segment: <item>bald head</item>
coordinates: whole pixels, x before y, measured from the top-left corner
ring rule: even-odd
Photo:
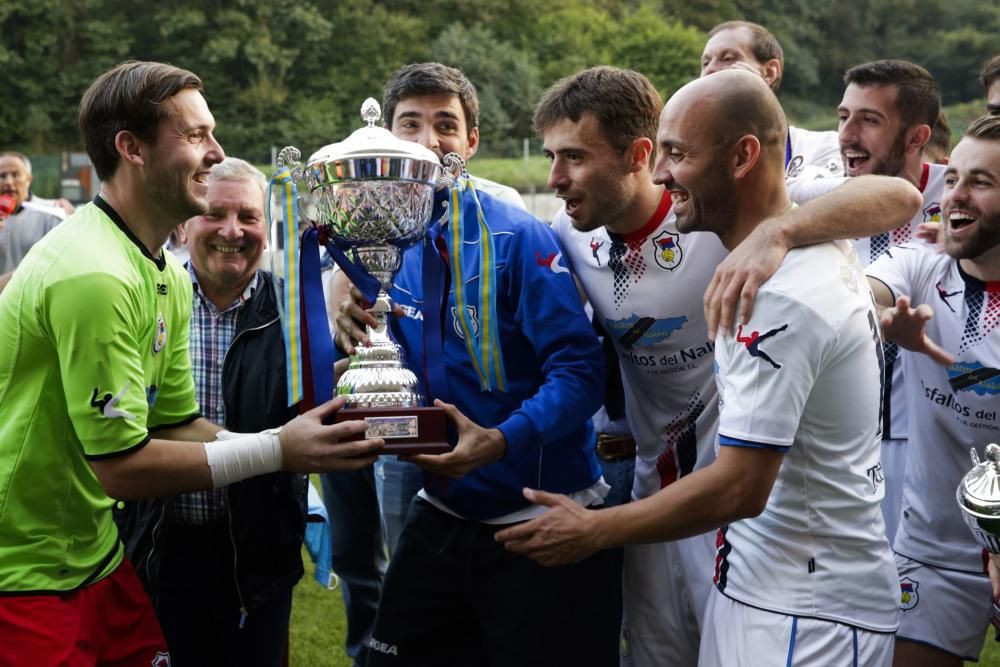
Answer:
[[[762,78],[749,72],[736,69],[720,71],[693,81],[683,87],[669,100],[668,105],[676,104],[679,112],[696,114],[704,125],[703,129],[719,141],[731,142],[746,134],[756,137],[761,147],[761,158],[769,161],[775,159],[783,163],[787,128],[784,113],[775,95]]]
[[[654,181],[665,185],[673,196],[679,231],[715,231],[726,242],[726,236],[734,230],[739,231],[756,222],[758,209],[781,205],[788,200],[784,187],[784,153],[787,129],[784,114],[774,94],[762,78],[751,72],[733,69],[717,72],[691,82],[680,89],[668,100],[661,115],[657,138],[658,159],[653,173]]]

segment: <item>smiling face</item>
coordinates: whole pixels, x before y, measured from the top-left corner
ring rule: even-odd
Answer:
[[[14,208],[16,209],[27,197],[32,177],[23,161],[17,157],[12,155],[0,157],[0,195],[11,195],[15,200]]]
[[[604,225],[613,231],[627,223],[625,213],[632,196],[627,177],[629,170],[628,158],[611,146],[600,129],[599,122],[591,112],[583,113],[578,123],[565,118],[543,132],[543,151],[551,161],[548,186],[556,191],[556,196],[564,201],[565,212],[571,219],[574,228],[580,231],[592,231]]]
[[[675,97],[664,107],[657,135],[657,160],[653,170],[653,181],[664,185],[670,193],[678,231],[685,233],[696,231],[710,231],[722,236],[726,230],[723,226],[732,216],[735,205],[733,201],[734,179],[726,169],[726,162],[722,159],[732,144],[717,138],[718,132],[711,126],[711,117],[714,112],[706,108],[701,101]]]
[[[449,153],[455,152],[467,161],[473,156],[478,146],[479,134],[478,128],[469,128],[461,102],[457,95],[437,94],[438,95],[412,96],[400,100],[394,111],[391,127],[391,131],[396,137],[421,144],[435,153],[441,159]]]
[[[266,246],[267,233],[263,208],[264,194],[259,184],[250,179],[234,180],[221,180],[213,178],[209,181],[207,193],[208,209],[205,214],[193,217],[186,222],[186,230],[191,260],[200,284],[210,299],[214,293],[228,293],[245,288],[257,267],[262,253]]]
[[[870,85],[862,87],[852,83],[847,86],[841,103],[838,108],[839,125],[838,130],[841,152],[847,176],[867,174],[901,176],[905,168],[908,134],[909,128],[903,127],[901,117],[896,105],[897,90],[895,86]]]
[[[168,115],[160,121],[155,143],[144,146],[145,177],[153,204],[171,219],[181,221],[205,211],[208,205],[206,200],[208,176],[212,166],[226,158],[223,150],[213,135],[215,121],[201,93],[193,89],[186,89],[179,92],[167,101]]]
[[[946,173],[942,206],[945,224],[944,229],[945,251],[955,259],[974,259],[1000,246],[1000,142],[966,137],[952,151]]]

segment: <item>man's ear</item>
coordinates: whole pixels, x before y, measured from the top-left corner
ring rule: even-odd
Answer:
[[[629,162],[629,172],[635,172],[645,168],[651,171],[653,166],[651,156],[652,156],[653,142],[647,137],[639,137],[634,139],[626,151],[626,156]]]
[[[906,149],[908,153],[915,151],[922,151],[931,137],[932,133],[932,128],[925,124],[919,124],[910,128],[907,132],[907,140]]]
[[[756,136],[748,134],[741,137],[735,144],[732,150],[732,166],[734,178],[738,180],[744,178],[753,168],[759,159],[761,148],[759,140]]]
[[[478,148],[479,142],[479,127],[473,127],[468,134],[468,154],[464,157],[467,163],[473,156]]]
[[[763,63],[763,77],[770,88],[771,88],[776,80],[780,79],[782,71],[782,67],[781,63],[778,59],[774,58]]]
[[[134,133],[128,130],[121,130],[115,136],[115,147],[121,158],[125,161],[137,166],[144,166],[144,157],[143,152],[146,145]]]

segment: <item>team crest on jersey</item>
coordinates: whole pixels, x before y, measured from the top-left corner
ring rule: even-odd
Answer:
[[[1000,369],[987,367],[978,361],[959,361],[954,363],[947,368],[948,380],[953,391],[971,391],[980,396],[995,395],[1000,394]]]
[[[171,662],[169,654],[165,652],[157,652],[155,656],[151,662],[151,667],[171,667]]]
[[[900,610],[907,611],[914,608],[918,604],[919,600],[918,590],[919,586],[918,582],[908,577],[903,577],[900,581],[900,588],[901,592],[900,603]]]
[[[544,257],[543,257],[539,251],[535,251],[536,261],[539,266],[548,268],[554,273],[569,273],[569,270],[565,267],[561,265],[562,253],[560,252],[553,252]]]
[[[941,222],[942,216],[941,217],[942,210],[939,202],[933,202],[923,209],[923,222]]]
[[[164,318],[160,313],[157,318],[156,327],[156,332],[153,341],[153,354],[159,353],[162,349],[166,341],[167,331]]]
[[[476,306],[472,305],[467,305],[466,310],[469,316],[471,322],[472,332],[476,338],[479,334],[479,325],[478,312]],[[462,330],[461,324],[457,314],[456,308],[452,305],[451,310],[454,331],[459,338],[465,341],[465,336]]]
[[[664,269],[671,271],[678,267],[683,258],[683,252],[680,242],[679,234],[665,230],[652,239],[655,248],[654,257],[657,264]]]

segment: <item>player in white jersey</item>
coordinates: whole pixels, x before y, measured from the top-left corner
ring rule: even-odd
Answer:
[[[775,93],[779,90],[783,72],[783,50],[774,35],[761,25],[746,21],[728,21],[717,25],[710,30],[701,58],[701,76],[731,68],[740,68],[756,72],[762,76]],[[844,168],[840,156],[837,133],[833,131],[815,131],[789,126],[785,144],[785,166],[787,178],[797,178],[808,168],[817,170],[825,175],[836,176],[844,175]]]
[[[954,498],[956,486],[969,468],[968,450],[971,445],[981,448],[1000,432],[997,397],[1000,390],[1000,117],[975,120],[953,152],[947,170],[942,204],[945,256],[923,246],[906,245],[896,248],[868,268],[874,294],[881,305],[898,306],[887,313],[885,333],[912,347],[914,340],[934,355],[906,354],[910,434],[902,517],[894,546],[903,590],[896,662],[900,665],[961,665],[962,660],[977,660],[990,614],[990,585],[983,573],[982,551],[964,524]],[[919,325],[930,316],[927,306],[933,309],[933,317],[915,337],[899,327],[915,318]],[[914,312],[908,302],[926,304]],[[924,335],[937,345],[924,343]]]
[[[945,166],[925,162],[923,154],[940,110],[940,98],[936,83],[926,69],[905,61],[883,60],[858,65],[844,73],[845,91],[838,109],[840,148],[848,177],[831,178],[825,170],[812,168],[804,170],[798,178],[789,181],[789,191],[795,200],[810,199],[837,187],[850,178],[870,173],[903,178],[918,188],[923,196],[923,204],[908,223],[887,232],[853,240],[863,267],[869,265],[895,245],[919,240],[918,227],[925,223],[940,223]],[[906,457],[907,421],[902,356],[894,342],[885,344],[886,379],[883,412],[882,470],[887,482],[883,510],[890,544],[894,537],[899,516]]]
[[[632,219],[631,233],[606,232],[628,220],[604,218],[607,228],[602,235],[597,228],[603,218],[587,205],[605,204],[609,199],[583,195],[580,184],[593,185],[597,177],[583,178],[578,171],[576,181],[559,173],[573,173],[573,166],[596,158],[584,148],[597,140],[584,126],[589,115],[577,112],[574,122],[572,107],[562,107],[565,118],[546,127],[536,109],[536,125],[544,135],[546,149],[554,155],[552,185],[565,188],[566,210],[576,228],[588,230],[585,234],[570,233],[561,217],[555,223],[570,259],[594,304],[595,312],[608,319],[651,319],[646,332],[656,332],[644,341],[642,332],[630,336],[633,347],[644,342],[633,359],[626,351],[621,357],[627,384],[633,382],[631,400],[650,403],[645,412],[658,424],[667,424],[671,414],[660,414],[655,403],[666,401],[671,393],[674,413],[685,408],[688,395],[700,387],[691,380],[692,373],[701,380],[709,368],[692,363],[696,357],[686,360],[692,368],[669,371],[684,359],[686,327],[697,324],[698,333],[705,334],[697,303],[687,303],[689,310],[682,311],[677,307],[700,292],[692,284],[675,282],[686,261],[706,262],[712,248],[700,233],[669,235],[678,228],[655,217]],[[764,468],[776,475],[782,456],[726,446],[715,461],[698,460],[697,469],[655,493],[623,507],[593,512],[578,513],[559,496],[526,491],[529,497],[555,508],[539,519],[499,533],[497,537],[508,542],[508,548],[525,553],[546,564],[573,560],[588,552],[613,545],[675,540],[714,528],[762,509],[774,477],[762,483],[753,480]],[[725,98],[716,110],[740,101],[742,108],[754,109],[757,103],[778,119],[777,124],[783,134],[785,124],[776,100],[760,81],[743,73],[729,72],[688,85],[686,100],[701,96],[707,100],[716,95]],[[630,240],[638,250],[633,259],[645,259],[644,272],[630,287],[630,294],[616,303],[614,272],[603,257],[601,241],[611,242],[618,236],[627,248]],[[696,209],[740,200],[753,202],[749,192],[768,193],[769,189],[755,177],[725,191],[715,189],[694,205]],[[734,135],[721,114],[702,109],[699,114],[714,119],[705,123],[700,140],[704,145],[719,146],[710,137]],[[642,643],[647,639],[632,631],[629,648],[642,652],[643,664],[695,664],[694,658],[687,662],[668,662]],[[664,571],[676,566],[676,561],[646,559],[645,568],[661,574],[644,573],[650,583],[668,578]],[[657,170],[659,176],[662,165],[684,160],[676,146],[661,142]],[[663,645],[687,631],[687,625],[659,626]],[[781,179],[783,168],[780,144],[771,151],[772,164],[768,173]],[[675,194],[673,201],[681,221],[691,214],[691,205],[684,195]],[[711,561],[702,563],[686,586],[693,589],[696,581],[712,576]],[[787,209],[787,199],[784,207],[757,208],[757,222]],[[728,97],[739,90],[750,90],[751,105],[745,97],[734,101]],[[649,432],[649,424],[638,424],[633,428],[638,440]],[[707,280],[692,267],[686,280]],[[887,596],[889,612],[894,613],[891,588]],[[630,589],[626,587],[626,620],[628,616]],[[646,596],[653,599],[659,589],[649,588]],[[720,149],[692,153],[711,156]],[[659,605],[677,604],[666,596]],[[757,455],[766,457],[766,465],[758,465]],[[642,486],[637,470],[636,497]],[[603,165],[602,175],[611,171],[609,165]],[[628,410],[631,420],[634,408],[630,402]],[[671,253],[657,257],[662,248]],[[736,150],[731,143],[721,150]],[[888,560],[888,549],[883,540],[882,546]],[[870,332],[866,344],[874,346]],[[670,117],[668,104],[663,123]],[[651,355],[658,367],[649,366]],[[773,199],[766,196],[762,199],[773,205]],[[653,355],[643,349],[656,347]],[[639,442],[640,451],[650,445]],[[642,553],[641,548],[633,547],[633,553]],[[655,428],[652,436],[663,437]],[[656,373],[661,363],[665,373]],[[870,363],[876,364],[873,349]],[[706,618],[704,632],[711,625]],[[627,364],[636,363],[629,373]],[[744,118],[726,120],[740,123]],[[596,266],[599,258],[605,268]],[[646,359],[646,371],[640,365]],[[539,110],[547,103],[544,97]]]

